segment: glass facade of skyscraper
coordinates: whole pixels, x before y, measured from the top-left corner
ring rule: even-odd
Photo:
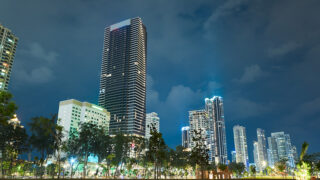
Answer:
[[[265,169],[267,167],[268,163],[268,159],[267,148],[265,132],[263,129],[258,128],[257,131],[258,146],[259,160],[261,170]]]
[[[99,105],[107,109],[111,113],[110,126],[110,133],[113,134],[121,133],[130,135],[145,136],[146,101],[146,77],[147,35],[145,27],[140,17],[136,18],[132,18],[110,26],[105,29],[103,53],[102,62],[100,82],[99,101]]]
[[[227,163],[227,153],[226,134],[225,127],[224,114],[223,101],[222,97],[218,96],[214,96],[214,97],[205,99],[205,108],[208,115],[208,120],[210,137],[210,144],[213,148],[215,150],[213,150],[215,161],[216,164],[220,163],[225,164]]]
[[[248,154],[247,140],[245,127],[237,125],[233,127],[234,141],[236,152],[236,162],[238,163],[242,163],[248,168],[249,165]]]
[[[297,156],[296,147],[294,146],[292,146],[290,136],[289,134],[285,134],[284,132],[274,132],[276,133],[271,133],[271,137],[268,137],[268,141],[269,149],[271,153],[270,154],[271,157],[268,159],[272,159],[272,161],[274,164],[274,165],[278,162],[282,160],[287,160],[287,163],[288,167],[294,168],[297,159],[296,156]]]

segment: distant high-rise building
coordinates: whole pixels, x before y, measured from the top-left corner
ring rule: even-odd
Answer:
[[[273,167],[274,167],[276,162],[278,162],[279,161],[278,152],[276,139],[271,137],[268,137],[268,149],[269,153],[268,154],[268,158],[270,165],[268,166]]]
[[[239,163],[243,163],[248,169],[249,164],[248,155],[248,149],[247,145],[246,132],[245,127],[237,125],[233,127],[234,138],[234,142],[236,151],[236,162]]]
[[[189,118],[190,132],[190,146],[192,149],[195,145],[193,141],[194,133],[195,131],[200,132],[201,130],[202,134],[202,138],[206,140],[205,144],[207,145],[208,144],[207,140],[208,140],[207,132],[208,126],[207,118],[207,114],[205,110],[192,110],[194,111],[189,111]],[[210,160],[210,155],[209,158]],[[208,148],[209,150],[209,147]]]
[[[145,138],[148,139],[151,137],[151,134],[150,134],[152,126],[154,126],[156,128],[157,132],[160,132],[160,118],[159,118],[157,113],[153,112],[149,113],[147,113],[146,116],[146,127]]]
[[[256,169],[258,172],[261,171],[259,156],[259,151],[258,142],[256,141],[253,142],[253,147],[254,161],[256,168]]]
[[[268,163],[268,158],[266,142],[265,131],[262,129],[258,128],[257,131],[258,147],[259,158],[260,166],[261,170],[262,170],[267,167]]]
[[[78,133],[80,128],[81,123],[89,122],[90,123],[95,124],[105,129],[105,130],[107,134],[109,130],[110,114],[107,110],[99,106],[86,102],[81,102],[77,100],[71,99],[70,100],[60,101],[59,105],[58,118],[58,122],[56,123],[64,128],[64,135],[65,139],[68,139],[72,133]]]
[[[232,162],[236,162],[236,151],[231,151]]]
[[[272,157],[273,156],[272,151],[272,150],[268,148],[267,150],[268,160],[268,166],[271,166],[269,167],[274,168],[274,162]]]
[[[299,160],[298,154],[296,146],[292,146],[292,149],[293,157],[295,161],[296,162],[300,161]]]
[[[122,133],[130,135],[145,136],[146,103],[146,70],[147,48],[147,35],[146,28],[142,22],[141,18],[140,17],[129,19],[110,26],[105,29],[103,53],[102,62],[100,82],[99,101],[99,105],[107,109],[111,113],[110,124],[110,133],[113,134]]]
[[[224,114],[223,101],[222,97],[218,96],[214,96],[214,97],[205,99],[205,109],[208,115],[208,133],[210,137],[208,142],[211,147],[213,150],[213,155],[215,163],[218,164],[220,163],[225,164],[227,163],[227,153],[226,134],[225,127]]]
[[[268,137],[268,142],[269,148],[272,153],[270,159],[271,157],[274,164],[275,164],[280,161],[285,159],[287,162],[288,167],[294,168],[295,166],[295,162],[298,160],[294,157],[298,155],[296,155],[296,147],[291,145],[291,140],[289,134],[285,134],[284,132],[274,132],[276,133],[271,133],[271,137]]]
[[[181,128],[182,134],[182,147],[185,148],[190,148],[190,128],[189,126],[185,126]]]
[[[210,144],[213,142],[211,138],[209,124],[208,119],[208,115],[206,111],[204,110],[192,110],[194,111],[189,111],[189,119],[190,131],[189,129],[190,137],[190,148],[191,148],[195,147],[195,143],[193,141],[194,133],[195,131],[200,132],[201,130],[202,134],[202,138],[206,141],[204,142],[208,150],[209,160],[209,162],[212,162],[214,159],[213,153],[214,149],[211,147],[214,147]]]
[[[15,55],[18,39],[9,29],[5,27],[0,24],[0,90],[8,91],[6,90],[8,90],[9,80],[10,82],[11,71]]]

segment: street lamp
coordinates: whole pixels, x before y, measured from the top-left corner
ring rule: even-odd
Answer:
[[[72,179],[73,171],[73,164],[75,163],[76,159],[75,158],[71,158],[70,161],[71,174],[70,175]]]

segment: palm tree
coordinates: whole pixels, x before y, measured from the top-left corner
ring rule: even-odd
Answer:
[[[306,154],[307,150],[309,146],[310,145],[306,142],[305,141],[302,145],[302,147],[300,157],[300,161],[303,161],[303,159]]]
[[[31,145],[40,152],[41,155],[40,164],[41,169],[47,156],[53,154],[55,149],[55,135],[59,126],[56,124],[57,120],[57,115],[53,115],[49,118],[43,117],[41,116],[32,118],[30,123],[29,124],[31,133],[30,142]]]
[[[114,147],[114,152],[115,156],[113,160],[113,162],[116,166],[116,172],[114,173],[114,177],[120,174],[121,171],[124,163],[125,163],[128,156],[128,154],[130,147],[130,142],[128,137],[123,135],[124,134],[118,134],[114,137],[113,141]]]
[[[157,131],[154,125],[152,125],[150,135],[151,133],[151,136],[149,140],[147,155],[149,160],[154,163],[154,179],[159,179],[157,178],[161,177],[161,166],[162,164],[161,159],[162,161],[165,157],[165,155],[167,147],[161,133]]]
[[[99,126],[96,130],[96,140],[94,141],[93,148],[93,152],[98,158],[98,163],[100,167],[104,167],[101,164],[102,161],[107,160],[107,158],[112,152],[112,141],[110,136],[108,135],[107,134],[104,128],[100,127]],[[98,166],[96,174],[98,174],[98,170],[99,168]]]
[[[58,179],[60,179],[61,169],[61,161],[65,158],[61,158],[61,150],[62,150],[65,143],[63,140],[64,135],[63,132],[63,127],[56,124],[55,129],[53,136],[54,140],[53,148],[55,152],[54,154],[55,154],[58,164],[57,163],[58,173]],[[60,119],[57,120],[60,121]]]
[[[78,157],[82,158],[83,157],[84,158],[83,163],[84,164],[83,171],[83,175],[82,173],[83,178],[85,178],[87,172],[86,172],[88,160],[88,157],[95,152],[95,147],[94,147],[97,143],[98,139],[98,135],[97,132],[99,131],[99,127],[97,125],[89,123],[82,123],[80,127],[80,132],[75,135],[72,136],[72,138],[71,143],[73,147],[72,147],[75,154],[78,154]]]

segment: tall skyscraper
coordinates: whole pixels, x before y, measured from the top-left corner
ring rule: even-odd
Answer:
[[[262,170],[267,167],[268,163],[268,158],[266,142],[265,131],[262,129],[258,128],[257,131],[258,147],[259,158],[260,166],[261,170]]]
[[[152,126],[154,126],[156,128],[157,132],[160,132],[160,118],[159,118],[157,113],[153,112],[149,113],[147,113],[146,116],[146,121],[145,134],[145,138],[148,139],[151,137],[151,134],[150,134]]]
[[[0,90],[8,91],[6,90],[8,90],[9,80],[10,82],[11,71],[15,55],[18,39],[9,29],[5,27],[0,24]]]
[[[181,128],[182,134],[182,147],[186,148],[190,148],[190,128],[189,126],[185,126]]]
[[[243,163],[248,169],[249,164],[248,155],[248,149],[247,145],[246,132],[245,127],[237,125],[233,127],[234,138],[234,142],[236,151],[236,162],[239,163]]]
[[[205,108],[208,115],[209,132],[210,138],[209,144],[213,147],[214,151],[214,159],[216,164],[220,163],[225,164],[227,163],[227,153],[226,136],[225,125],[224,116],[223,101],[222,97],[218,96],[214,96],[214,97],[205,99]]]
[[[105,129],[106,133],[108,133],[109,129],[110,113],[105,109],[99,106],[86,102],[81,102],[77,100],[71,99],[63,101],[60,101],[59,106],[58,116],[58,120],[57,124],[62,126],[63,128],[64,126],[64,139],[68,139],[71,134],[79,132],[80,127],[81,123],[83,123],[87,122],[95,124]]]
[[[110,26],[105,29],[103,53],[102,62],[100,82],[99,101],[99,105],[107,109],[111,113],[110,126],[110,133],[113,134],[122,133],[130,135],[145,136],[146,100],[146,70],[147,48],[147,35],[146,28],[142,22],[141,18],[140,17],[129,19]]]
[[[269,148],[272,153],[272,160],[274,163],[275,164],[280,161],[286,159],[288,167],[294,168],[295,166],[296,159],[295,157],[297,153],[296,154],[296,150],[295,146],[292,146],[291,143],[290,135],[283,132],[274,132],[276,133],[271,133],[271,137],[268,137],[268,142]]]

